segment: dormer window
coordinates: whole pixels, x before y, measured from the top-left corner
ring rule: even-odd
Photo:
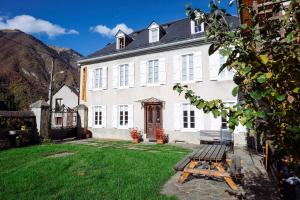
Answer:
[[[151,34],[150,38],[151,36],[151,42],[157,42],[159,38],[159,29],[158,28],[156,29],[150,30],[150,36]]]
[[[164,32],[160,30],[162,30],[160,27],[156,22],[152,22],[148,28],[149,32],[149,43],[151,43],[158,42],[160,38],[160,37],[163,33]]]
[[[115,38],[116,36],[116,48],[117,50],[122,49],[124,49],[126,46],[127,45],[132,41],[132,38],[124,33],[123,31],[119,30],[116,35]]]
[[[119,38],[118,39],[118,46],[119,48],[117,49],[121,49],[125,48],[125,38],[123,37]]]
[[[197,17],[193,20],[191,20],[191,32],[192,34],[196,34],[199,33],[204,32],[204,24],[205,23],[201,22],[200,18],[203,17],[201,14],[197,13],[196,16]]]

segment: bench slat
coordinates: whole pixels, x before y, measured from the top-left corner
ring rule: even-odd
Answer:
[[[187,165],[188,165],[191,160],[192,157],[193,159],[193,157],[198,151],[199,150],[194,150],[193,152],[186,156],[175,165],[174,168],[176,171],[183,171],[186,166]]]

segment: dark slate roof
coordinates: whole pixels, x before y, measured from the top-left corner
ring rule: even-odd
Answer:
[[[132,50],[165,44],[188,39],[200,37],[204,36],[204,33],[192,34],[191,35],[190,20],[187,18],[159,25],[165,32],[158,42],[154,43],[149,43],[149,35],[148,27],[144,29],[134,32],[128,35],[134,40],[128,44],[124,49],[118,50],[116,48],[116,43],[111,43],[107,45],[103,48],[95,52],[88,56],[88,58],[92,58],[104,56],[111,55],[115,53],[124,52]],[[231,24],[232,24],[233,28],[237,27],[239,23],[238,17],[232,16],[225,16],[226,20]]]

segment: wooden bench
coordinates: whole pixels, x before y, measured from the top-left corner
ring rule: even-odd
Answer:
[[[191,174],[198,174],[207,176],[222,177],[233,190],[238,190],[238,188],[232,179],[230,174],[226,172],[223,166],[223,163],[226,162],[226,153],[229,149],[226,145],[214,144],[216,145],[205,144],[200,146],[201,147],[185,157],[176,164],[174,168],[177,171],[181,171],[183,172],[180,177],[178,181],[179,183],[183,183]],[[230,163],[227,164],[231,165]]]

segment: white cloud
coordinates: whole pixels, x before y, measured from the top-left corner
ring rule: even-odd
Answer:
[[[27,15],[20,15],[9,19],[5,18],[0,18],[0,29],[18,29],[27,33],[42,33],[46,34],[51,38],[56,37],[54,36],[69,34],[79,34],[79,32],[73,29],[66,29],[58,25],[52,23],[48,21],[41,19],[34,18],[33,16]]]
[[[94,27],[90,27],[90,31],[95,32],[107,37],[111,37],[115,36],[116,33],[120,30],[121,30],[127,34],[129,34],[133,32],[133,29],[129,28],[126,24],[122,23],[121,24],[117,24],[116,26],[111,29],[104,25],[98,25]]]

